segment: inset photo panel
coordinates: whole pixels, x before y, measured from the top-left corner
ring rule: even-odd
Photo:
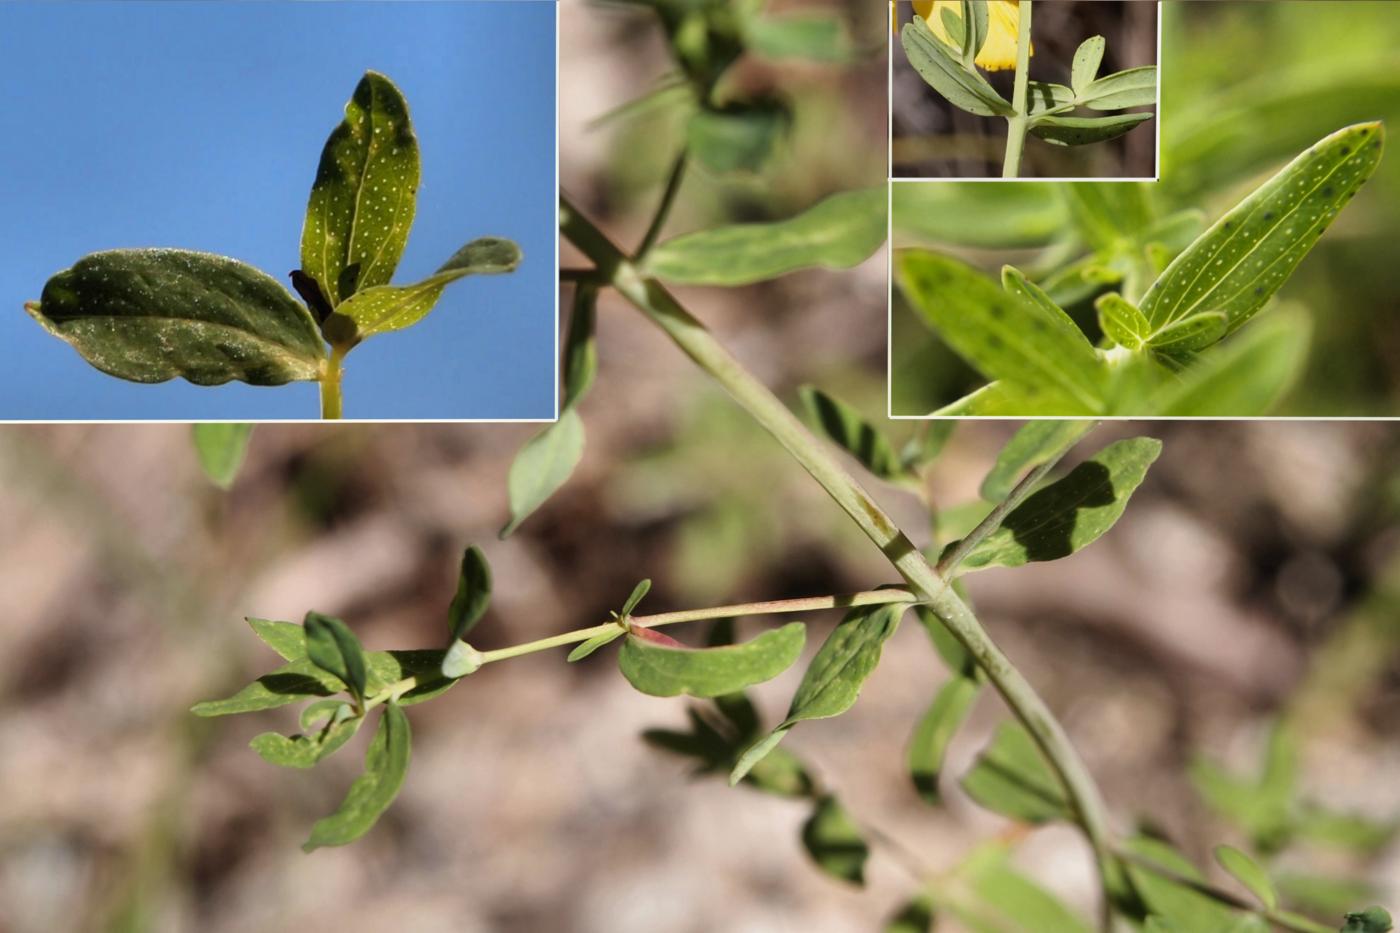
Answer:
[[[903,180],[892,184],[892,281],[889,359],[890,412],[895,417],[1138,418],[1393,418],[1400,414],[1400,290],[1394,246],[1400,233],[1400,163],[1386,154],[1386,126],[1400,117],[1392,48],[1379,38],[1400,32],[1400,3],[1348,3],[1344,28],[1337,17],[1319,19],[1315,2],[1165,4],[1163,47],[1176,66],[1165,72],[1161,179],[1156,182],[1087,181],[998,184]]]
[[[362,420],[549,420],[556,414],[556,4],[550,0],[442,4],[120,3],[0,5],[0,54],[14,76],[6,114],[24,138],[0,149],[0,252],[0,420],[120,420],[245,421],[347,418]]]
[[[962,179],[1068,178],[1151,179],[1157,177],[1159,4],[1145,0],[899,0],[894,5],[891,93],[891,176],[897,178]]]

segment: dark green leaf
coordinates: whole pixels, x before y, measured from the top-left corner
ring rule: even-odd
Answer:
[[[1099,78],[1080,91],[1076,83],[1076,89],[1083,104],[1091,109],[1103,111],[1155,105],[1157,96],[1157,66],[1143,66]]]
[[[907,750],[907,763],[915,789],[929,805],[938,805],[941,801],[939,782],[948,745],[967,717],[980,691],[978,680],[955,674],[940,688],[931,705],[917,725]]]
[[[244,459],[253,425],[237,423],[200,423],[192,426],[193,440],[202,469],[213,483],[224,490],[230,488]]]
[[[952,104],[968,112],[983,116],[1012,116],[1015,109],[974,69],[968,70],[935,35],[922,18],[916,16],[910,24],[900,30],[900,40],[909,61],[925,82]]]
[[[1116,344],[1131,350],[1136,350],[1142,347],[1151,330],[1151,326],[1141,311],[1116,292],[1110,292],[1100,296],[1095,303],[1101,328],[1106,336]]]
[[[564,409],[557,421],[526,442],[516,456],[509,473],[508,484],[511,518],[499,534],[503,538],[509,535],[567,481],[582,456],[584,444],[583,422],[573,409]]]
[[[1085,91],[1097,76],[1105,50],[1106,41],[1103,36],[1093,36],[1081,43],[1073,57],[1071,73],[1071,84],[1076,95],[1083,96]]]
[[[1152,333],[1146,343],[1153,349],[1168,353],[1195,352],[1206,348],[1223,338],[1228,325],[1228,318],[1223,312],[1206,311],[1177,320]]]
[[[403,251],[413,221],[420,174],[418,146],[403,95],[387,77],[371,71],[362,77],[345,109],[345,119],[331,133],[323,149],[308,203],[301,244],[302,271],[315,280],[333,308],[359,290],[390,283]]]
[[[362,697],[366,694],[367,672],[364,654],[357,638],[343,621],[314,612],[309,612],[304,623],[307,655],[313,664],[344,682],[354,696]]]
[[[1219,845],[1214,850],[1214,855],[1221,866],[1243,885],[1270,911],[1276,910],[1278,905],[1277,894],[1266,872],[1245,853],[1229,845]]]
[[[203,701],[192,706],[191,712],[197,716],[210,717],[250,712],[276,708],[308,699],[333,695],[346,688],[343,682],[319,669],[308,658],[293,661],[261,677],[234,695],[223,700]]]
[[[809,855],[822,870],[836,878],[859,885],[864,885],[864,867],[869,855],[869,848],[858,827],[838,801],[832,796],[823,796],[816,803],[812,814],[802,827],[802,841]]]
[[[257,636],[285,660],[294,661],[306,657],[305,631],[302,626],[288,622],[266,620],[249,617],[246,620]]]
[[[673,696],[684,694],[701,697],[719,697],[771,679],[792,665],[799,658],[805,639],[805,626],[798,621],[774,630],[767,631],[747,643],[712,648],[694,649],[656,644],[634,634],[626,639],[619,654],[619,666],[625,678],[639,691],[654,696]]]
[[[771,162],[791,123],[792,115],[785,105],[777,101],[763,101],[749,104],[735,104],[723,109],[704,108],[693,114],[687,125],[688,148],[700,164],[717,173],[740,172],[759,173]]]
[[[48,279],[39,304],[26,304],[26,309],[47,331],[72,345],[91,365],[113,376],[141,383],[154,383],[180,377],[199,385],[217,385],[236,380],[256,385],[279,385],[294,381],[319,379],[325,350],[313,316],[280,283],[249,265],[222,256],[176,249],[131,249],[93,253]]]
[[[804,212],[784,221],[725,226],[685,235],[661,243],[648,255],[645,271],[661,279],[680,284],[734,286],[769,280],[804,268],[819,267],[841,269],[852,267],[869,258],[887,238],[887,189],[883,186],[833,194]]]
[[[1007,516],[999,528],[986,537],[969,553],[960,566],[963,572],[994,566],[1018,566],[1033,561],[1054,560],[1076,552],[1107,532],[1121,515],[1129,499],[1160,452],[1161,442],[1152,438],[1133,438],[1112,443],[1093,457],[1074,468],[1068,475],[1032,494]]]
[[[1059,782],[1049,769],[1029,733],[1018,723],[1004,723],[998,730],[992,742],[979,756],[975,765],[962,780],[962,787],[974,800],[988,809],[1024,823],[1037,823],[1072,819],[1072,811]]]
[[[882,933],[932,933],[935,916],[933,899],[927,894],[919,894],[906,903],[888,920],[883,928]]]
[[[587,657],[599,649],[626,634],[627,630],[620,624],[614,626],[602,634],[594,636],[573,649],[566,658],[569,663],[575,662]]]
[[[954,349],[990,379],[1013,383],[1016,394],[1033,402],[1045,395],[1047,405],[1061,415],[1096,413],[1103,408],[1102,392],[1107,375],[1104,365],[1082,336],[1073,337],[1037,303],[1007,292],[980,272],[953,258],[921,251],[904,251],[895,262],[898,285],[913,309],[943,337]]]
[[[1373,173],[1380,159],[1384,136],[1381,124],[1371,123],[1345,128],[1318,142],[1239,203],[1176,258],[1148,290],[1140,307],[1156,329],[1206,310],[1226,313],[1231,332],[1253,316],[1283,284],[1350,198]]]
[[[630,617],[637,606],[651,589],[651,579],[643,579],[636,584],[623,605],[620,615],[623,619]]]
[[[1341,933],[1389,933],[1393,928],[1392,916],[1382,907],[1370,907],[1363,911],[1347,914]]]
[[[408,328],[422,320],[434,307],[447,285],[469,275],[502,274],[514,271],[523,259],[519,247],[512,241],[494,237],[481,237],[461,248],[431,276],[417,283],[406,286],[378,285],[361,289],[338,306],[330,322],[347,321],[354,324],[354,338],[344,339],[338,336],[335,342],[344,344],[381,333]]]
[[[461,562],[456,592],[449,608],[448,617],[451,642],[463,639],[475,626],[486,612],[491,598],[492,583],[489,565],[482,551],[477,546],[471,546],[465,551]]]
[[[271,764],[301,769],[310,768],[348,742],[358,730],[364,717],[353,716],[349,718],[331,722],[323,729],[313,734],[287,737],[275,732],[262,733],[251,741],[250,746],[261,758]]]
[[[1076,146],[1105,141],[1125,134],[1141,123],[1153,118],[1153,114],[1134,112],[1105,117],[1072,117],[1048,115],[1035,118],[1029,127],[1032,134],[1052,144],[1064,146]]]
[[[804,386],[799,389],[799,395],[804,405],[825,436],[852,456],[874,475],[889,482],[909,477],[903,463],[888,439],[866,420],[854,408],[811,386]]]
[[[596,335],[596,314],[598,286],[590,282],[579,283],[576,288],[564,352],[563,374],[564,390],[563,408],[574,408],[589,391],[595,379],[598,365]]]
[[[1087,424],[1083,421],[1033,420],[1024,424],[1002,448],[993,467],[984,478],[980,487],[981,498],[992,503],[1000,503],[1009,495],[1024,473],[1059,456],[1084,433]]]
[[[455,679],[444,677],[442,670],[447,664],[447,657],[452,651],[432,650],[393,650],[366,652],[365,657],[368,674],[367,694],[373,695],[409,677],[414,677],[418,684],[394,701],[406,707],[432,698],[452,688],[456,683]],[[459,641],[452,646],[462,645],[466,649],[464,661],[470,661],[473,655],[479,658],[479,652]]]
[[[336,812],[316,822],[303,849],[308,852],[320,847],[342,845],[352,842],[367,832],[393,800],[402,785],[410,759],[411,734],[408,719],[397,704],[391,703],[385,706],[375,736],[366,753],[364,772],[354,781],[346,797]]]

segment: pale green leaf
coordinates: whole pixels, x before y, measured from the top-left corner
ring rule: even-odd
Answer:
[[[652,584],[650,579],[643,579],[636,584],[623,605],[619,616],[624,619],[630,617],[643,598],[649,593]]]
[[[1157,96],[1157,70],[1155,65],[1135,68],[1098,78],[1081,91],[1076,87],[1081,102],[1090,109],[1103,111],[1155,105]]]
[[[1312,331],[1308,318],[1296,309],[1280,309],[1268,313],[1257,323],[1222,342],[1197,359],[1160,393],[1152,408],[1161,415],[1179,417],[1245,417],[1266,414],[1302,374]]]
[[[625,635],[627,630],[621,625],[615,625],[607,631],[599,635],[594,636],[575,647],[567,657],[567,662],[575,662],[587,657],[602,647]]]
[[[1092,933],[1092,928],[1067,907],[1058,897],[1014,868],[1010,863],[1003,849],[989,847],[973,855],[963,870],[978,902],[977,917],[989,923],[980,929],[1026,933]]]
[[[1252,859],[1245,853],[1229,845],[1219,845],[1214,850],[1214,854],[1219,864],[1244,886],[1270,911],[1277,909],[1278,903],[1277,894],[1266,872]]]
[[[955,106],[968,112],[983,116],[1011,116],[1015,109],[974,69],[968,70],[932,31],[921,17],[916,17],[900,31],[900,40],[910,63],[927,84]]]
[[[200,423],[192,426],[193,440],[201,466],[206,475],[214,484],[223,489],[230,488],[244,460],[253,425],[244,423]]]
[[[1251,318],[1280,288],[1343,207],[1377,168],[1383,145],[1383,129],[1378,122],[1347,127],[1321,140],[1240,202],[1174,259],[1145,295],[1140,307],[1156,329],[1206,310],[1226,313],[1230,332]]]
[[[1077,359],[1082,365],[1097,365],[1097,358],[1090,343],[1073,319],[1038,286],[1028,280],[1021,271],[1010,265],[1002,267],[1002,286],[1007,293],[1021,299],[1038,313],[1039,319],[1049,325],[1056,331],[1058,342],[1067,347],[1072,345]],[[1094,364],[1087,363],[1091,358],[1095,360]]]
[[[1199,931],[1231,931],[1242,915],[1210,897],[1174,880],[1165,874],[1135,865],[1133,861],[1124,861],[1134,888],[1152,913],[1170,921],[1170,929],[1188,933]],[[1194,882],[1205,881],[1196,867],[1169,844],[1154,838],[1139,836],[1127,840],[1124,844],[1127,850],[1165,869],[1172,874]]]
[[[1035,116],[1057,113],[1074,108],[1075,94],[1071,88],[1059,84],[1036,81],[1029,81],[1027,89],[1028,114]]]
[[[746,643],[699,649],[676,647],[655,643],[633,634],[626,639],[619,654],[619,666],[625,678],[639,691],[654,696],[673,696],[684,694],[700,697],[718,697],[772,679],[797,661],[805,641],[805,626],[798,621],[776,629],[767,631]]]
[[[1073,57],[1071,72],[1071,84],[1076,95],[1083,96],[1085,91],[1097,76],[1105,51],[1106,41],[1103,36],[1096,35],[1084,40],[1077,49]]]
[[[802,839],[805,849],[817,865],[830,876],[859,885],[864,885],[864,867],[869,855],[869,848],[858,827],[844,808],[834,797],[827,795],[818,800],[811,815],[802,828]]]
[[[573,409],[565,409],[557,421],[526,442],[517,454],[509,472],[508,484],[511,518],[499,534],[503,538],[510,534],[565,483],[582,457],[584,442],[583,422]]]
[[[1118,345],[1133,351],[1141,348],[1151,331],[1151,325],[1139,309],[1115,292],[1102,294],[1095,302],[1100,326],[1106,336]]]
[[[323,149],[308,204],[301,242],[302,272],[314,278],[333,308],[361,289],[388,284],[402,254],[413,221],[420,173],[418,147],[403,95],[386,76],[370,71],[361,79],[345,109],[345,119],[332,131]]]
[[[961,47],[961,59],[966,70],[976,70],[975,58],[985,44],[989,31],[989,17],[988,4],[983,0],[961,0],[962,20],[967,23],[967,27],[963,32]]]
[[[1048,244],[1062,234],[1068,219],[1063,201],[1056,193],[1057,186],[1032,184],[895,184],[891,192],[893,229],[896,236],[917,242],[992,248],[1036,247]]]
[[[1154,114],[1134,112],[1104,117],[1080,117],[1049,115],[1034,118],[1029,128],[1032,134],[1052,144],[1064,146],[1077,146],[1101,142],[1124,135],[1140,124],[1153,118]]]
[[[702,108],[692,115],[687,124],[688,150],[700,164],[716,173],[760,173],[771,163],[791,124],[792,116],[787,107],[776,101],[761,101],[749,104],[734,104],[722,109]]]
[[[798,59],[829,63],[840,63],[849,60],[852,52],[850,39],[840,19],[831,13],[797,13],[766,15],[748,20],[745,24],[744,34],[748,51],[769,59]]]
[[[402,785],[410,759],[411,733],[408,719],[396,703],[385,705],[375,736],[366,753],[364,772],[354,781],[346,797],[336,812],[316,822],[303,849],[308,852],[320,847],[347,844],[365,834],[392,802]]]
[[[886,239],[888,190],[883,186],[833,194],[797,216],[779,222],[742,224],[714,228],[664,241],[652,250],[645,263],[647,273],[673,283],[733,286],[765,281],[801,269],[815,267],[839,269],[850,268],[869,258]]]
[[[51,277],[45,285],[40,302],[25,304],[26,311],[48,332],[73,346],[91,365],[108,374],[139,383],[157,383],[180,377],[198,385],[217,385],[236,380],[259,386],[320,379],[325,350],[315,319],[279,282],[249,265],[223,256],[178,249],[125,249],[93,253]]]

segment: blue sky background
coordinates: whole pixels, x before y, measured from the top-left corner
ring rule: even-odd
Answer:
[[[463,3],[356,3],[210,2],[0,3],[0,58],[9,77],[4,107],[7,130],[0,161],[0,419],[235,419],[316,418],[320,407],[317,385],[195,387],[181,380],[143,386],[103,375],[29,318],[21,304],[38,297],[47,278],[88,252],[117,247],[172,246],[220,253],[251,263],[282,281],[299,263],[299,243],[306,202],[322,146],[365,69],[386,73],[405,92],[420,144],[423,168],[416,220],[394,282],[404,284],[428,275],[463,243],[482,235],[508,236],[521,244],[526,260],[514,275],[465,279],[449,287],[430,317],[410,330],[371,338],[349,354],[344,385],[347,418],[551,418],[554,410],[555,259],[555,6],[553,0],[481,0]]]

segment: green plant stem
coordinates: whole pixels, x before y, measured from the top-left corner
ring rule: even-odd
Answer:
[[[1018,178],[1022,153],[1029,122],[1028,105],[1029,60],[1030,54],[1032,14],[1032,0],[1022,0],[1018,5],[1019,13],[1016,72],[1014,80],[1012,105],[1016,113],[1008,119],[1008,136],[1002,175],[1003,178]]]
[[[966,556],[984,539],[998,528],[1009,514],[1027,498],[1068,452],[1076,444],[1097,425],[1098,421],[1086,421],[1062,447],[1043,463],[1036,466],[1014,486],[1011,491],[970,533],[966,535],[948,555],[938,562],[936,570],[944,579],[950,579]]]
[[[340,419],[342,415],[342,399],[341,384],[343,372],[343,360],[347,349],[339,346],[333,346],[320,382],[322,418],[328,420]]]
[[[672,338],[683,352],[709,374],[792,455],[881,550],[922,601],[926,603],[976,659],[1011,710],[1032,737],[1065,790],[1094,853],[1107,892],[1122,890],[1124,877],[1111,849],[1108,813],[1098,789],[1057,719],[1027,680],[992,640],[975,616],[898,527],[784,404],[745,368],[656,281],[646,279],[609,239],[580,213],[566,196],[561,195],[560,218],[562,234],[595,263],[602,277]]]
[[[683,149],[674,162],[660,202],[635,254],[635,261],[639,264],[643,261],[657,241],[664,227],[684,179],[688,160],[688,153]]]
[[[1335,928],[1326,926],[1293,912],[1272,910],[1206,882],[1182,874],[1149,858],[1129,850],[1119,849],[1115,853],[1122,860],[1232,908],[1258,915],[1273,926],[1295,933],[1335,933]]]

